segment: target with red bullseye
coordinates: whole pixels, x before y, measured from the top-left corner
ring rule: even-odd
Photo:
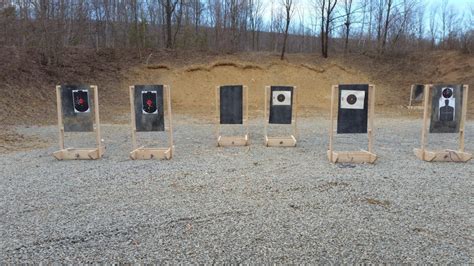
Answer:
[[[73,90],[72,92],[73,96],[73,100],[74,110],[75,113],[85,113],[90,111],[89,104],[89,94],[87,90]]]
[[[142,91],[142,113],[145,114],[156,114],[158,113],[157,100],[157,91]]]

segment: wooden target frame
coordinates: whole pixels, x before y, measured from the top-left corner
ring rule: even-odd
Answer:
[[[369,101],[368,106],[368,122],[367,126],[368,144],[368,150],[354,151],[333,151],[334,135],[334,125],[335,113],[334,108],[338,106],[336,103],[338,102],[339,98],[337,93],[340,85],[332,85],[330,116],[329,146],[327,153],[328,158],[330,162],[335,163],[374,163],[377,159],[377,155],[373,151],[373,137],[374,133],[373,126],[375,103],[375,86],[369,83],[368,90]]]
[[[426,149],[427,139],[427,131],[429,118],[431,114],[431,91],[433,87],[433,84],[426,84],[424,90],[424,105],[423,126],[421,136],[421,148],[417,148],[413,149],[415,156],[424,161],[433,162],[466,162],[472,159],[472,154],[464,151],[465,145],[464,146],[465,130],[465,123],[467,114],[468,96],[469,86],[464,84],[462,88],[463,92],[463,98],[459,134],[459,146],[458,150],[447,149],[438,151],[430,151]]]
[[[249,139],[248,110],[248,86],[243,85],[243,105],[245,105],[243,112],[244,112],[243,117],[242,125],[245,130],[244,136],[221,136],[220,111],[220,90],[221,86],[216,86],[215,88],[216,104],[215,102],[216,110],[216,131],[217,145],[218,147],[229,146],[249,146]]]
[[[292,114],[291,123],[293,134],[289,136],[277,137],[269,137],[268,134],[269,117],[270,107],[268,103],[269,99],[268,97],[271,96],[271,86],[265,86],[264,112],[264,120],[265,118],[264,127],[264,145],[268,147],[295,147],[297,143],[297,137],[298,133],[297,128],[297,111],[298,105],[297,90],[297,86],[291,86],[293,89],[293,95]]]
[[[424,95],[423,98],[421,101],[421,105],[413,105],[413,96],[415,92],[415,86],[420,84],[412,84],[410,90],[410,96],[409,105],[406,107],[410,110],[423,110],[424,108]]]
[[[171,98],[171,88],[167,85],[163,85],[164,101],[165,107],[164,110],[165,122],[168,116],[168,147],[148,148],[144,146],[138,147],[137,138],[137,134],[135,114],[135,102],[134,98],[135,86],[129,86],[130,100],[131,111],[132,145],[132,152],[130,152],[130,158],[133,160],[141,160],[160,159],[164,159],[169,160],[173,157],[174,153],[173,134],[172,117]],[[165,132],[166,130],[166,123],[165,125]]]
[[[95,160],[101,158],[105,152],[105,146],[101,145],[100,119],[99,116],[98,89],[97,85],[90,85],[94,93],[94,118],[95,122],[94,131],[96,135],[96,148],[65,148],[65,140],[62,105],[61,92],[61,85],[56,85],[57,107],[58,120],[59,136],[59,145],[60,149],[52,154],[58,160]]]

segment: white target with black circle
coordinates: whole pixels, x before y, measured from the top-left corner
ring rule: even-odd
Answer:
[[[365,91],[353,90],[341,90],[340,104],[340,108],[343,109],[364,109],[364,104],[366,93]]]
[[[272,105],[291,105],[292,101],[291,100],[291,91],[273,91],[272,94]]]

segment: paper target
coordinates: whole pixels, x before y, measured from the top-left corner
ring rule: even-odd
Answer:
[[[338,116],[337,133],[367,133],[368,111],[368,85],[339,85],[339,105]]]
[[[88,90],[72,90],[73,100],[74,112],[77,113],[83,113],[88,112],[90,111],[89,104],[89,94]]]
[[[415,102],[422,102],[423,98],[424,89],[424,85],[417,84],[419,85],[414,85],[414,90],[412,96],[412,101]]]
[[[158,102],[157,92],[158,91],[142,91],[142,113],[145,114],[156,114],[158,113],[157,100]]]
[[[243,86],[239,85],[234,86],[220,86],[220,124],[243,124]]]
[[[364,109],[365,91],[346,90],[342,90],[344,91],[341,91],[341,98],[340,107],[343,109]]]
[[[277,90],[279,91],[274,90],[276,91],[272,91],[272,105],[291,105],[292,101],[291,96],[292,98],[292,94],[291,91],[285,91]]]
[[[273,86],[270,88],[271,92],[270,104],[269,117],[269,124],[292,124],[293,94],[293,87],[283,86]]]
[[[135,117],[135,124],[137,132],[143,132],[164,131],[165,129],[164,108],[164,102],[163,85],[135,85],[134,93]]]
[[[94,104],[90,92],[92,91],[90,86],[82,85],[61,85],[60,90],[61,105],[63,122],[65,132],[90,132],[94,130]]]
[[[463,96],[462,85],[435,85],[433,87],[431,120],[430,129],[430,133],[455,133],[459,132],[462,106],[462,98]]]

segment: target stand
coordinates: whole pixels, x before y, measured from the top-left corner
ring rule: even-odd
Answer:
[[[296,137],[297,135],[297,103],[296,86],[290,87],[277,87],[265,86],[264,113],[265,122],[264,131],[264,145],[268,147],[295,147],[297,143]],[[279,124],[291,124],[292,128],[293,134],[289,136],[277,137],[268,137],[268,126],[270,123],[270,112],[273,107],[279,108],[283,108],[282,110],[278,110],[273,114],[280,115],[280,120],[288,120],[276,122]],[[285,104],[280,103],[276,104],[273,101],[273,95],[272,88],[276,90],[280,88],[288,90],[282,92],[289,94],[289,99],[280,99],[289,103]],[[294,101],[291,99],[294,98]]]
[[[421,100],[417,100],[417,96],[419,95],[418,86],[421,86],[418,84],[412,84],[410,90],[410,97],[409,104],[407,107],[407,109],[412,110],[423,110],[424,108],[423,102],[424,98],[423,95]],[[422,103],[420,104],[414,105],[416,104],[414,103]],[[424,87],[422,90],[424,91]]]
[[[231,146],[248,146],[249,144],[248,108],[248,86],[215,86],[216,104],[216,129],[217,145],[218,147]],[[245,133],[243,136],[221,136],[221,124],[240,124],[244,127]],[[226,98],[222,98],[223,92],[227,88],[229,92]],[[227,101],[231,106],[230,107],[221,105]],[[235,100],[231,98],[241,98]],[[236,90],[234,89],[240,89],[243,91]],[[235,90],[233,92],[229,90]]]
[[[329,161],[333,163],[368,163],[373,164],[377,159],[377,155],[373,151],[373,133],[374,135],[373,126],[374,113],[375,101],[375,85],[368,85],[368,90],[367,121],[368,149],[369,150],[353,151],[333,151],[334,133],[334,119],[335,113],[334,109],[338,98],[336,94],[339,88],[339,85],[332,86],[331,101],[330,120],[331,126],[329,133],[329,148],[327,154]]]
[[[463,94],[461,115],[459,129],[459,149],[457,150],[448,149],[436,151],[432,151],[426,150],[427,136],[428,118],[430,114],[430,98],[429,96],[433,87],[432,83],[428,85],[425,85],[424,94],[424,106],[423,125],[421,137],[421,148],[416,148],[413,150],[415,155],[421,160],[429,162],[467,162],[472,159],[472,154],[464,151],[465,125],[466,118],[467,114],[468,94],[468,85],[462,85]]]
[[[95,160],[101,158],[105,152],[105,147],[101,145],[99,110],[98,97],[98,89],[96,85],[86,86],[61,86],[56,86],[57,106],[60,149],[52,154],[58,160]],[[96,148],[65,148],[65,131],[70,132],[86,132],[93,131],[96,135]],[[94,94],[93,101],[93,105],[90,105],[89,92],[91,88]],[[94,115],[94,120],[91,119]]]
[[[171,99],[171,95],[170,86],[166,85],[158,85],[154,86],[129,86],[130,96],[131,114],[132,136],[132,141],[133,151],[129,153],[132,160],[149,160],[153,159],[164,160],[162,159],[169,160],[173,157],[174,152],[172,120]],[[163,131],[168,131],[168,147],[152,148],[148,148],[144,146],[138,147],[137,140],[137,126],[140,131],[146,132]],[[148,93],[155,97],[154,103],[154,109],[148,113],[144,111],[146,106],[144,94]],[[165,127],[165,117],[168,117],[168,128]]]

